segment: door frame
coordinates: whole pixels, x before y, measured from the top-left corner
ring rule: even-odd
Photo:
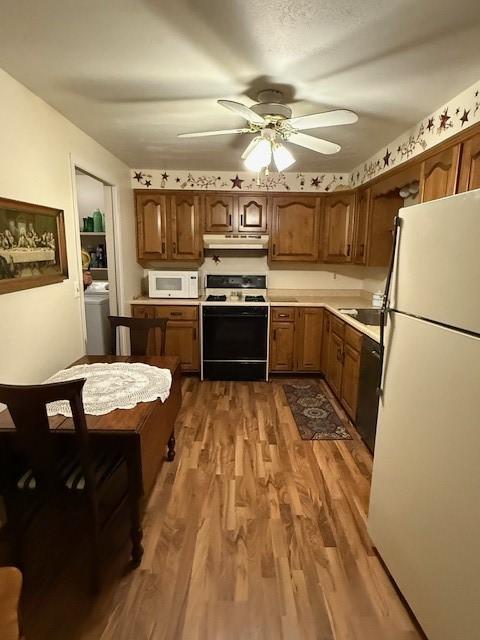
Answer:
[[[112,234],[108,234],[111,240],[111,247],[109,247],[110,263],[113,267],[113,276],[114,286],[112,292],[114,296],[110,296],[110,311],[111,315],[117,315],[119,310],[124,308],[124,290],[123,273],[120,267],[122,263],[121,256],[121,246],[118,221],[119,215],[118,186],[109,177],[104,175],[103,169],[93,166],[91,162],[79,158],[70,153],[70,166],[73,208],[75,222],[80,219],[78,208],[78,198],[76,178],[76,169],[102,183],[104,187],[104,191],[106,214],[111,222]],[[82,267],[80,234],[78,229],[75,234],[75,246],[77,257],[77,264],[75,290],[75,295],[80,299],[80,307],[83,347],[86,354],[87,334],[83,282],[83,271]],[[128,347],[126,335],[122,333],[120,340],[120,349],[122,354],[128,352]]]

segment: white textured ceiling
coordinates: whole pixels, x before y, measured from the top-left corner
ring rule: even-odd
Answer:
[[[348,171],[430,112],[478,79],[480,67],[480,1],[472,0],[218,0],[0,0],[0,65],[132,167],[219,170],[241,170],[240,153],[249,140],[244,136],[177,140],[176,133],[243,126],[243,121],[216,104],[216,98],[239,99],[250,105],[259,89],[282,84],[296,116],[339,107],[354,109],[361,118],[356,125],[312,131],[342,145],[339,155],[327,157],[294,147],[297,164],[292,168],[305,171]]]

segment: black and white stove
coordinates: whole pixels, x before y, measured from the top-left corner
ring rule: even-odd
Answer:
[[[266,299],[266,275],[206,275],[206,300],[202,305],[202,375],[204,379],[225,380],[265,380],[267,376],[268,310]]]

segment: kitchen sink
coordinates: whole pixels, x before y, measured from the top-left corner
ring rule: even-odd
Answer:
[[[349,309],[340,309],[340,312],[350,316],[363,324],[367,325],[376,326],[380,326],[381,322],[381,313],[380,309],[376,308],[353,308]]]

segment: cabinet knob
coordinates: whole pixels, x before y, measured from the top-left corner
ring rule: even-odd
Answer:
[[[351,250],[351,244],[348,244],[347,247],[347,256],[350,256]]]
[[[177,254],[175,253],[177,253],[176,246],[176,242],[173,242],[172,245],[173,253]]]
[[[162,242],[161,246],[162,248],[162,254],[166,253],[165,252],[165,242]]]

